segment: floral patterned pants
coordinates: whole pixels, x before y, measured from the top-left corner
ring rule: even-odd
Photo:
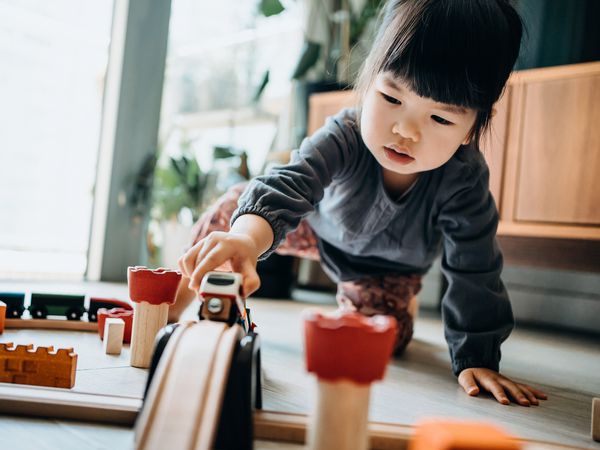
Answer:
[[[416,310],[416,296],[421,288],[421,275],[411,275],[389,274],[377,276],[368,276],[358,279],[338,283],[336,299],[341,309],[357,311],[367,316],[372,316],[377,314],[392,315],[397,321],[399,330],[394,352],[397,356],[402,353],[412,338],[414,317]],[[237,206],[238,200],[246,186],[246,182],[232,187],[223,195],[201,216],[194,226],[192,233],[194,244],[198,241],[214,231],[228,231],[231,217]],[[290,255],[320,261],[316,236],[306,221],[301,221],[297,229],[289,233],[284,241],[276,250],[277,254]]]

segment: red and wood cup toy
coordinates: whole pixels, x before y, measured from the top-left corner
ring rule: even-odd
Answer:
[[[163,268],[152,270],[142,266],[128,267],[128,282],[130,298],[135,304],[131,345],[131,367],[149,368],[151,362],[155,337],[159,330],[167,324],[169,305],[174,303],[176,293],[181,277],[180,272]]]
[[[397,332],[396,320],[386,316],[375,316],[370,318],[354,312],[338,313],[332,316],[326,316],[314,311],[307,311],[304,318],[306,362],[308,371],[316,373],[318,380],[317,402],[316,411],[309,424],[308,435],[308,448],[321,450],[328,449],[364,450],[368,449],[368,415],[370,388],[372,382],[383,378],[387,364],[392,354],[394,342]]]

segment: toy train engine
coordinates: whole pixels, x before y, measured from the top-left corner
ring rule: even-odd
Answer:
[[[38,319],[43,319],[49,316],[61,316],[65,317],[69,320],[80,320],[85,310],[84,303],[85,295],[50,294],[31,293],[31,303],[28,309],[32,317]]]
[[[213,271],[206,274],[201,283],[199,295],[202,302],[199,313],[200,319],[213,320],[226,322],[230,324],[239,323],[247,334],[251,329],[251,324],[244,300],[242,296],[242,275],[237,273]]]
[[[7,306],[6,313],[6,318],[20,318],[25,310],[24,302],[25,300],[25,293],[14,293],[2,292],[0,295],[0,301],[4,302]]]

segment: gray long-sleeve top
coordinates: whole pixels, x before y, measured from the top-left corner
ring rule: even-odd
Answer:
[[[473,146],[462,146],[448,162],[439,168],[422,173],[408,193],[399,199],[392,199],[384,189],[382,169],[361,139],[356,110],[348,109],[329,119],[326,125],[302,143],[299,149],[293,152],[291,162],[253,180],[239,200],[239,206],[232,218],[232,224],[239,215],[250,213],[261,216],[271,224],[274,234],[273,246],[261,257],[266,258],[302,220],[306,219],[317,235],[322,264],[327,272],[339,281],[351,280],[367,275],[426,273],[443,247],[442,270],[448,280],[448,288],[442,300],[442,312],[453,372],[457,375],[465,368],[482,367],[499,370],[500,346],[513,329],[514,321],[508,295],[500,277],[503,258],[496,241],[498,214],[488,186],[489,171],[481,152]]]

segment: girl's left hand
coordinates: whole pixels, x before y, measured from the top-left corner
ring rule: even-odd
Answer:
[[[469,368],[464,370],[459,374],[458,381],[468,395],[473,396],[477,396],[481,388],[491,393],[499,403],[507,405],[510,404],[509,396],[515,402],[522,406],[539,405],[538,399],[547,400],[547,395],[543,392],[524,384],[515,382],[495,371],[485,368]]]

